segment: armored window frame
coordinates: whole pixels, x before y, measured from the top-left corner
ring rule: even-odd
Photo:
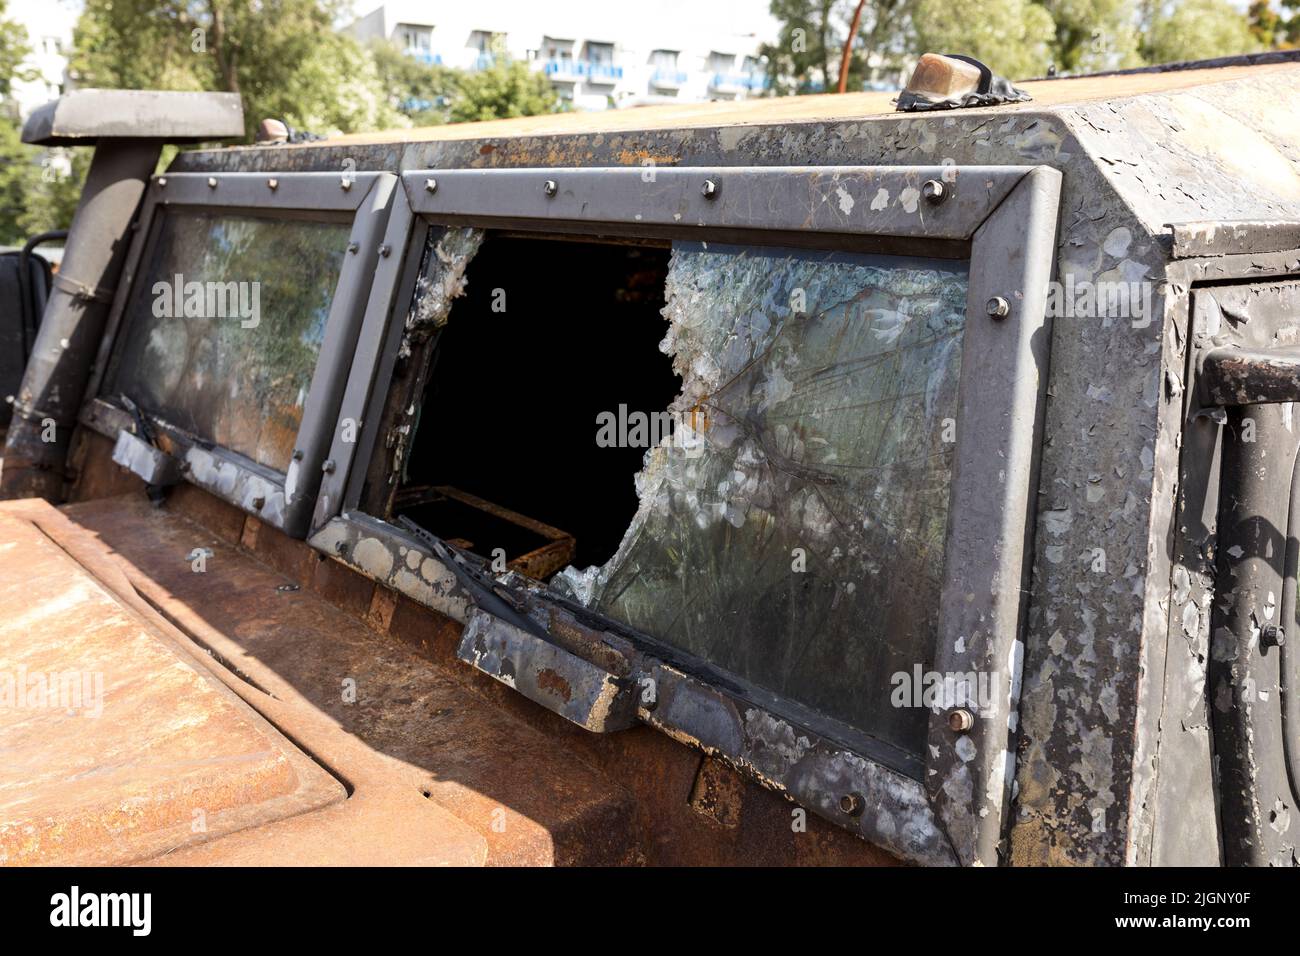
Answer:
[[[359,509],[366,462],[373,453],[405,316],[430,228],[464,226],[548,235],[695,240],[961,258],[970,263],[943,585],[938,595],[940,630],[934,665],[942,673],[995,672],[1004,693],[967,728],[957,714],[931,712],[924,755],[910,763],[838,734],[797,703],[754,694],[663,646],[645,645],[638,672],[656,688],[653,705],[638,707],[638,719],[721,755],[813,810],[906,858],[929,863],[996,864],[1010,798],[1037,462],[1046,383],[1048,347],[1047,289],[1053,268],[1061,175],[1051,167],[846,167],[462,169],[410,171],[402,175],[403,185],[385,242],[410,253],[379,265],[389,278],[376,284],[340,415],[364,423],[359,441],[347,445],[337,430],[330,457],[340,466],[321,483],[312,544],[390,586],[402,586],[354,554],[359,541],[384,552],[400,574],[399,554],[437,561],[427,544]],[[446,587],[412,597],[463,622],[469,618],[471,599],[448,573]],[[801,746],[797,761],[773,764],[760,727],[792,729]]]
[[[112,307],[79,421],[112,440],[133,429],[133,417],[117,398],[100,394],[110,363],[130,332],[127,313],[136,283],[150,264],[166,210],[176,209],[294,218],[337,216],[351,222],[348,246],[332,298],[291,461],[283,473],[147,415],[156,429],[165,432],[183,478],[291,535],[305,537],[315,503],[316,485],[324,467],[353,351],[371,291],[376,263],[388,253],[379,247],[395,196],[401,193],[396,175],[383,172],[331,173],[178,173],[155,177],[150,184]]]

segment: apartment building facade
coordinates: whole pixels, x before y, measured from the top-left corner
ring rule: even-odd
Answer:
[[[65,89],[67,79],[66,75],[74,28],[81,11],[81,0],[24,0],[8,6],[6,16],[24,28],[29,52],[19,67],[21,74],[31,70],[31,76],[15,80],[12,85],[11,96],[20,118],[25,118],[33,109],[59,97]]]
[[[767,88],[766,63],[760,53],[761,44],[775,41],[779,23],[768,13],[769,0],[729,0],[725,4],[664,0],[649,4],[619,4],[598,0],[569,0],[563,3],[540,4],[517,0],[485,0],[469,5],[436,0],[389,0],[347,27],[359,40],[385,39],[422,61],[464,69],[484,68],[502,56],[526,62],[547,76],[561,98],[584,110],[651,102],[733,100],[762,95]]]

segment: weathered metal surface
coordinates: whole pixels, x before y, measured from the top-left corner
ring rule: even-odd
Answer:
[[[758,781],[904,859],[928,865],[954,865],[958,859],[937,825],[928,797],[919,782],[884,768],[759,708],[748,707],[708,685],[665,665],[653,666],[642,679],[653,689],[650,704],[642,704],[643,720],[677,740],[700,749],[753,775]]]
[[[343,801],[345,788],[301,753],[234,694],[183,657],[143,619],[118,600],[27,517],[20,506],[0,506],[0,731],[6,757],[0,764],[0,863],[97,865],[130,863]]]
[[[62,278],[52,289],[13,407],[13,417],[6,434],[3,455],[6,467],[0,474],[0,498],[41,497],[55,502],[63,499],[67,448],[87,386],[87,376],[100,343],[109,308],[126,255],[128,229],[161,150],[161,140],[128,140],[105,143],[95,152],[72,223],[59,273]]]
[[[429,495],[455,500],[501,520],[525,529],[547,540],[548,544],[509,558],[506,568],[539,580],[545,580],[572,560],[575,548],[575,541],[572,534],[472,494],[445,485],[431,488],[403,489],[398,494],[395,507],[400,509],[417,500],[430,500]]]
[[[1201,287],[1191,293],[1198,386],[1192,391],[1203,421],[1216,430],[1222,447],[1220,471],[1209,476],[1218,489],[1217,534],[1213,549],[1214,600],[1207,603],[1209,633],[1207,691],[1212,721],[1224,859],[1230,864],[1296,865],[1295,799],[1288,758],[1293,654],[1284,642],[1295,633],[1296,528],[1292,523],[1297,440],[1293,419],[1296,396],[1295,346],[1300,340],[1300,281],[1283,280]]]
[[[182,479],[182,463],[172,456],[130,432],[124,430],[119,433],[113,449],[113,461],[129,470],[150,485],[163,486],[173,485]]]
[[[1061,184],[1059,172],[1042,166],[1025,177],[993,217],[980,226],[973,243],[967,321],[1000,337],[990,344],[982,334],[967,332],[959,395],[955,471],[950,510],[935,667],[940,673],[997,677],[969,730],[955,732],[945,712],[931,712],[925,782],[944,831],[963,864],[998,865],[1014,774],[1024,647],[1022,638],[1029,576],[1025,559],[1033,531],[1034,498],[1052,326],[1046,312]],[[995,296],[1014,304],[1006,316],[980,315],[981,306]]]
[[[537,703],[591,732],[606,733],[627,729],[636,723],[636,691],[625,664],[622,674],[612,673],[603,667],[481,611],[470,612],[457,652],[459,659],[517,691]]]
[[[1285,563],[1288,552],[1288,517],[1292,475],[1298,441],[1290,420],[1293,406],[1287,405],[1243,405],[1232,409],[1224,426],[1216,599],[1211,617],[1212,633],[1208,674],[1214,731],[1225,862],[1231,865],[1300,866],[1297,846],[1300,818],[1286,771],[1283,725],[1282,633],[1296,628],[1283,618]]]
[[[452,571],[435,556],[431,548],[417,543],[384,523],[359,513],[347,513],[331,520],[310,538],[311,545],[379,583],[391,588],[462,623],[468,619],[470,596]]]
[[[76,89],[34,110],[27,119],[22,132],[23,142],[42,146],[67,146],[92,144],[110,138],[150,139],[162,142],[200,142],[244,137],[244,118],[240,96],[236,93],[186,92],[140,90]]]
[[[1249,404],[1300,401],[1300,346],[1282,348],[1260,348],[1248,349],[1229,347],[1215,349],[1202,356],[1198,384],[1205,404],[1219,406],[1241,406]]]
[[[698,752],[646,727],[608,735],[590,734],[455,659],[461,626],[294,540],[188,483],[177,486],[163,510],[149,509],[140,493],[140,482],[110,462],[111,444],[95,432],[85,432],[78,448],[82,486],[90,496],[131,494],[129,500],[89,502],[67,509],[84,530],[64,520],[58,539],[65,548],[76,535],[102,550],[89,529],[117,552],[115,559],[132,577],[121,584],[128,596],[145,593],[207,647],[201,654],[221,679],[260,708],[319,759],[342,770],[356,791],[328,822],[305,817],[278,826],[291,831],[277,837],[281,862],[317,863],[323,860],[399,862],[455,840],[446,822],[434,823],[429,814],[439,808],[404,783],[397,787],[383,756],[337,721],[335,711],[302,706],[293,688],[310,686],[292,640],[286,641],[282,657],[246,654],[224,632],[228,605],[261,621],[284,612],[268,602],[298,599],[275,590],[284,581],[298,582],[312,609],[315,596],[364,625],[381,650],[394,640],[418,653],[400,666],[428,669],[473,692],[468,700],[543,733],[557,747],[600,771],[632,801],[632,819],[611,817],[608,810],[589,815],[590,833],[558,826],[553,832],[557,863],[609,856],[607,826],[620,835],[619,858],[654,864],[754,865],[825,864],[880,865],[898,862],[893,856],[795,805],[744,775],[732,809],[740,820],[736,827],[721,827],[694,812],[681,812],[694,788],[700,761]],[[158,556],[176,547],[157,536],[168,525],[196,530],[218,560],[230,554],[240,559],[228,572],[235,581],[252,572],[260,582],[234,591],[204,589],[200,575],[161,577]],[[167,858],[182,863],[265,859],[270,834],[256,829],[205,848]],[[393,693],[366,720],[380,727],[411,705],[406,694]],[[517,751],[499,749],[516,731],[484,741],[484,761],[512,761]],[[551,616],[552,635],[569,634],[588,642],[589,627]],[[333,617],[318,626],[323,647],[331,647],[338,619]],[[594,839],[599,845],[581,853],[571,851],[576,841]],[[326,679],[321,684],[323,702],[340,687]],[[374,657],[364,644],[350,653],[359,661]],[[486,795],[501,793],[500,786],[475,784]],[[421,725],[398,719],[393,733]],[[629,827],[635,849],[626,854]]]
[[[1000,114],[985,110],[941,117],[765,116],[746,126],[673,128],[595,129],[545,137],[531,131],[559,124],[444,131],[432,142],[339,142],[318,147],[185,154],[177,168],[241,170],[375,168],[488,168],[638,164],[720,166],[823,164],[1049,164],[1064,172],[1057,268],[1063,282],[1136,282],[1151,295],[1142,314],[1058,315],[1053,337],[1025,662],[1014,814],[1009,835],[1014,863],[1143,863],[1214,851],[1208,739],[1198,690],[1209,606],[1205,562],[1216,542],[1198,459],[1214,462],[1215,425],[1189,417],[1189,292],[1192,281],[1269,277],[1300,271],[1300,254],[1280,252],[1170,262],[1167,222],[1296,220],[1300,215],[1292,121],[1300,96],[1294,65],[1166,76],[1150,85],[1101,84],[1071,104],[1068,95],[1088,82],[1036,85],[1035,104]],[[1177,847],[1179,833],[1193,837],[1187,846]]]
[[[467,829],[486,849],[491,864],[625,863],[635,834],[626,821],[630,808],[625,791],[543,734],[488,703],[402,644],[330,606],[313,589],[279,590],[293,581],[264,564],[294,554],[297,572],[314,575],[320,560],[308,547],[263,524],[254,558],[167,509],[151,509],[139,496],[71,505],[66,514],[112,548],[135,588],[213,658],[214,665],[303,748],[357,789],[344,806],[366,796],[353,822],[321,819],[285,845],[297,858],[319,852],[327,829],[340,844],[334,856],[363,851],[374,862],[408,862],[438,851],[438,826],[449,835]],[[405,816],[419,831],[422,844],[390,843],[387,829]],[[373,799],[391,803],[391,821],[378,831],[385,843],[365,852],[370,830],[389,811],[367,806]],[[211,551],[201,572],[195,571],[187,555],[197,546]]]
[[[1172,258],[1177,259],[1199,257],[1276,252],[1300,248],[1300,222],[1290,221],[1204,221],[1172,223]]]
[[[819,168],[805,165],[792,167],[560,168],[501,170],[430,169],[405,172],[402,182],[413,210],[441,222],[513,221],[633,223],[639,228],[674,226],[699,230],[746,229],[967,239],[1004,199],[1026,170],[1000,167],[858,166]],[[922,187],[929,181],[945,183],[942,201],[933,202],[922,196]]]

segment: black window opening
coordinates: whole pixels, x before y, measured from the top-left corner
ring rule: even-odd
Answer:
[[[613,444],[597,441],[600,422],[664,413],[682,386],[660,344],[669,326],[662,314],[669,247],[489,235],[466,271],[466,293],[456,301],[434,347],[427,387],[417,414],[415,432],[393,508],[393,518],[404,516],[458,547],[543,580],[570,564],[583,567],[605,563],[614,555],[639,505],[633,477],[641,470],[647,447],[640,441]]]

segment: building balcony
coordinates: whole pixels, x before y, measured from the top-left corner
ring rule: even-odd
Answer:
[[[543,71],[547,77],[554,81],[563,82],[573,82],[582,80],[596,84],[613,85],[623,78],[623,68],[609,64],[594,63],[578,60],[561,59],[543,61]]]
[[[542,69],[545,75],[553,81],[562,82],[576,82],[582,78],[578,63],[570,58],[550,59],[543,61]]]
[[[651,79],[651,85],[658,89],[678,90],[687,83],[687,73],[683,71],[664,69],[656,69],[653,73]]]
[[[709,83],[709,90],[714,93],[737,94],[750,90],[750,78],[749,74],[731,73],[713,73]]]

